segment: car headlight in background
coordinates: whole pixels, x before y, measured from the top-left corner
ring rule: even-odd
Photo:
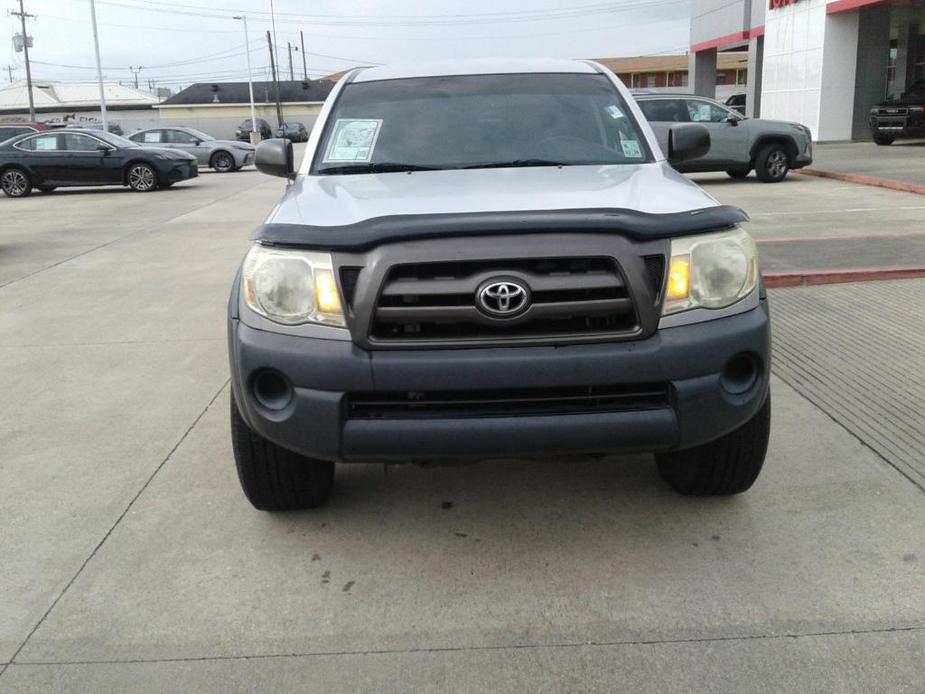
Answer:
[[[740,228],[730,231],[678,238],[671,240],[671,256],[667,286],[662,316],[696,308],[717,309],[729,306],[750,294],[756,287],[758,280],[757,249],[750,235]]]
[[[245,302],[252,310],[275,322],[286,325],[296,325],[311,323],[342,327],[346,325],[330,254],[307,251],[271,248],[255,244],[248,253],[242,266],[242,285]]]

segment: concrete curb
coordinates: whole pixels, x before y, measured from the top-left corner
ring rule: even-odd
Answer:
[[[872,281],[921,278],[925,277],[925,268],[860,268],[858,269],[828,270],[794,271],[790,272],[771,272],[763,273],[765,287],[774,288]]]
[[[810,169],[801,169],[794,172],[799,174],[832,179],[862,185],[872,186],[921,195],[925,195],[925,185],[903,182],[860,175],[849,174],[845,174],[808,168]]]

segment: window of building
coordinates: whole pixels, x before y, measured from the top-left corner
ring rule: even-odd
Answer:
[[[925,34],[919,34],[912,40],[912,82],[925,79]]]
[[[688,75],[686,71],[677,71],[675,72],[669,72],[667,78],[668,86],[673,87],[686,87],[688,84]]]
[[[887,68],[887,83],[895,82],[896,76],[896,63],[898,52],[898,39],[890,39]]]

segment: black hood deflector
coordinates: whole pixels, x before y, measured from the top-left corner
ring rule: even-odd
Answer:
[[[265,224],[251,237],[256,241],[267,244],[293,246],[335,251],[363,251],[382,244],[436,238],[521,233],[614,233],[642,241],[689,235],[728,228],[748,220],[747,214],[739,208],[723,205],[675,213],[655,214],[626,209],[580,209],[529,211],[406,215],[379,217],[344,226],[318,226],[295,224]]]

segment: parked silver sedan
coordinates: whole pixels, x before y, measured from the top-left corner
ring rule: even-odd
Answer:
[[[250,144],[227,140],[219,140],[194,128],[184,127],[164,127],[143,130],[132,134],[129,139],[146,146],[153,146],[183,150],[197,156],[200,166],[207,166],[220,173],[235,171],[242,167],[253,163],[255,148]]]

